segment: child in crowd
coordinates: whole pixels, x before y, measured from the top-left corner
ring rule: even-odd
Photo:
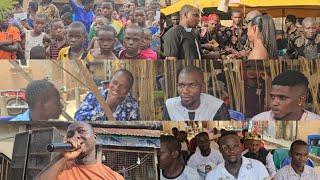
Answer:
[[[45,60],[46,58],[46,51],[44,47],[42,46],[37,46],[33,47],[30,51],[30,59],[40,59]]]
[[[146,21],[146,16],[145,9],[143,8],[137,8],[134,13],[134,17],[135,21],[139,26],[143,28],[147,28]]]
[[[91,25],[94,19],[93,7],[94,1],[95,0],[81,0],[81,3],[83,4],[78,4],[74,1],[76,0],[69,0],[69,2],[72,8],[74,16],[73,20],[82,22],[85,25],[87,34],[90,30]]]
[[[25,33],[25,58],[26,60],[30,59],[30,51],[33,47],[38,46],[45,46],[45,43],[49,43],[50,42],[50,38],[44,31],[46,24],[47,18],[45,14],[36,14],[34,24],[34,29],[32,30],[27,30]]]
[[[70,24],[67,29],[67,42],[69,46],[64,48],[63,48],[59,51],[58,60],[79,59],[79,58],[83,59],[85,58],[87,53],[86,52],[84,48],[85,38],[86,40],[87,35],[85,27],[82,22],[77,21]]]
[[[98,33],[97,41],[99,45],[99,48],[95,49],[92,49],[88,54],[89,59],[100,60],[116,60],[117,58],[113,52],[114,47],[116,40],[116,33],[115,29],[111,26],[109,25],[108,25],[101,27],[101,28]]]
[[[98,34],[100,29],[104,26],[110,24],[110,23],[107,18],[106,18],[103,16],[97,16],[94,21],[93,24],[93,28],[96,33],[97,34]],[[99,45],[97,41],[97,37],[95,35],[92,39],[88,48],[88,50],[93,49],[99,48]]]
[[[148,29],[144,29],[144,36],[141,48],[141,54],[143,54],[147,57],[149,57],[149,59],[153,60],[157,60],[157,53],[152,50],[150,46],[152,40],[152,36],[150,30]]]
[[[51,60],[55,60],[58,58],[58,54],[61,49],[68,46],[66,41],[65,34],[66,31],[62,20],[60,19],[54,19],[51,24],[51,41],[48,50],[49,51],[48,53]]]
[[[132,26],[127,27],[125,31],[125,37],[123,43],[124,49],[119,52],[119,58],[122,59],[146,59],[150,58],[141,53],[140,48],[142,44],[143,40],[143,36],[144,34],[143,30],[140,26],[134,25],[130,25]]]
[[[68,27],[73,21],[72,13],[68,12],[66,12],[66,14],[65,12],[61,18],[63,21],[65,27]]]

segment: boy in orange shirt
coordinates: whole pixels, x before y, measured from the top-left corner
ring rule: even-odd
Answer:
[[[18,51],[19,47],[19,42],[21,41],[20,32],[18,29],[19,28],[14,27],[9,24],[9,15],[4,15],[4,19],[0,19],[0,59],[8,59],[15,60],[16,58],[16,52]]]

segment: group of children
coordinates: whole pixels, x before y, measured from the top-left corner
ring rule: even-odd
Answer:
[[[0,39],[0,54],[0,59],[50,59],[52,60],[70,58],[81,58],[90,61],[94,60],[133,59],[139,59],[156,60],[158,57],[158,50],[160,47],[160,42],[157,34],[159,33],[158,22],[155,15],[159,10],[158,5],[153,2],[146,3],[146,7],[136,7],[135,2],[128,2],[121,6],[115,6],[114,1],[110,0],[99,1],[95,5],[93,0],[81,0],[81,3],[76,0],[69,0],[69,4],[65,4],[60,12],[52,12],[58,9],[50,0],[46,0],[46,10],[39,12],[40,8],[36,2],[32,1],[29,4],[27,19],[15,19],[12,15],[8,14],[0,23],[7,22],[7,26],[2,28],[0,35],[8,33],[9,27],[16,27],[15,35],[21,38],[9,39],[10,43],[4,43],[5,39]],[[14,41],[20,45],[12,53],[18,57],[1,57],[2,51],[6,52],[7,50],[1,46],[10,46]],[[20,5],[16,5],[13,10],[13,14],[24,13]],[[44,6],[42,1],[39,5],[43,10]]]

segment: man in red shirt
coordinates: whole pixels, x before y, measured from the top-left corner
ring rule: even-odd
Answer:
[[[19,42],[21,41],[20,32],[18,29],[18,28],[11,26],[9,22],[9,15],[7,14],[5,14],[3,19],[0,19],[0,59],[12,59],[12,60],[16,59],[16,52],[18,51],[19,47]]]

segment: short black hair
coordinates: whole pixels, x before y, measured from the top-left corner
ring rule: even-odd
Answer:
[[[81,0],[82,5],[84,5],[90,3],[94,3],[94,0]]]
[[[29,8],[36,12],[38,11],[38,3],[34,1],[30,1],[29,4]]]
[[[242,14],[241,10],[239,9],[233,9],[231,13],[231,16],[236,13],[238,13]]]
[[[72,9],[71,5],[67,4],[63,5],[60,15],[62,17],[65,13],[69,12],[72,13]]]
[[[180,77],[180,74],[186,74],[195,72],[196,73],[200,76],[201,80],[204,81],[203,72],[201,69],[201,68],[191,65],[189,66],[187,66],[182,69],[179,74]]]
[[[193,9],[198,9],[196,7],[192,5],[186,4],[187,5],[183,5],[181,8],[180,13],[180,17],[183,17],[183,15],[189,12]]]
[[[178,12],[171,14],[171,17],[176,16],[176,17],[180,17],[180,13]]]
[[[177,127],[174,127],[171,129],[172,131],[175,130],[179,131]]]
[[[305,141],[299,140],[297,140],[293,142],[290,147],[290,152],[293,152],[294,147],[299,145],[302,146],[308,146],[308,145]]]
[[[63,20],[59,18],[55,18],[51,21],[50,26],[52,29],[53,24],[57,22],[60,22],[60,20],[63,24]]]
[[[162,144],[166,144],[166,148],[171,152],[178,151],[180,154],[181,150],[181,144],[174,136],[170,135],[161,135],[160,138],[160,143]]]
[[[100,4],[102,5],[104,3],[111,3],[113,8],[114,9],[115,9],[115,5],[114,0],[105,0]]]
[[[117,36],[117,32],[116,31],[112,26],[108,25],[103,25],[105,26],[102,26],[99,32],[103,31],[112,32],[114,36],[115,39]]]
[[[288,86],[291,87],[298,86],[302,86],[306,88],[307,90],[309,82],[307,78],[303,73],[293,70],[288,70],[281,73],[277,76],[276,76],[272,82],[272,85]]]
[[[72,22],[68,27],[68,31],[70,28],[81,28],[83,32],[83,34],[86,34],[86,27],[85,26],[82,22],[78,21],[74,21],[76,22]]]
[[[72,13],[70,12],[65,12],[61,17],[61,19],[71,19],[72,21]]]
[[[287,21],[292,23],[295,24],[296,24],[297,21],[296,16],[292,15],[287,15],[286,18]]]
[[[42,79],[44,80],[35,80],[29,83],[26,88],[26,101],[30,109],[33,109],[38,101],[44,102],[46,101],[48,97],[48,93],[52,91],[49,90],[54,89],[57,91],[57,90],[53,84],[46,79]]]
[[[131,72],[125,69],[121,69],[117,70],[114,74],[120,73],[120,72],[125,74],[127,76],[129,83],[129,89],[131,90],[132,87],[134,82],[134,78]]]
[[[39,45],[37,46],[35,46],[31,48],[30,53],[30,59],[46,59],[46,51],[44,47]]]
[[[210,135],[206,132],[201,132],[197,134],[196,139],[197,140],[201,137],[207,136],[208,138],[209,136]]]
[[[220,145],[221,141],[221,140],[223,137],[233,135],[239,137],[237,133],[234,131],[225,131],[227,130],[223,131],[224,132],[220,134],[222,135],[220,136],[218,141],[219,147],[221,144]]]
[[[138,29],[136,30],[140,31],[141,38],[145,37],[144,36],[144,32],[143,28],[135,24],[132,24],[128,26],[125,30],[125,32],[129,29]]]

